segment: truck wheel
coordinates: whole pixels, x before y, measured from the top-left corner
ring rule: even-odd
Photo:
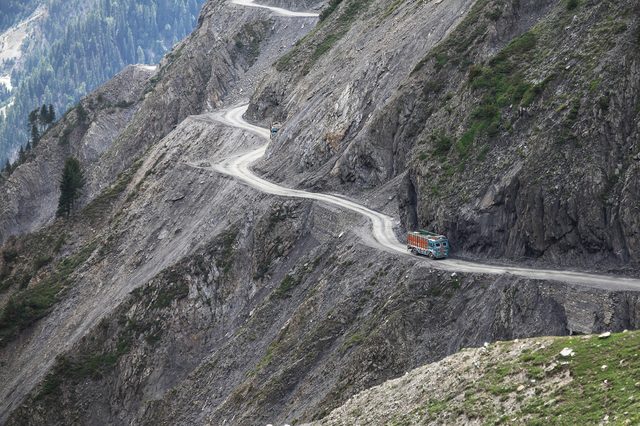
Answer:
[[[433,260],[434,256],[432,252],[428,252],[428,256],[431,260],[432,258]]]

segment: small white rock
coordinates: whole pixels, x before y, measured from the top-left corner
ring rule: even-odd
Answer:
[[[605,332],[599,335],[598,337],[602,339],[605,338],[607,338],[611,336],[611,332],[607,331],[608,332]]]
[[[575,352],[570,348],[564,348],[560,353],[561,356],[564,357],[574,356],[575,354]]]
[[[601,368],[602,371],[604,371],[609,367],[606,365],[602,365]]]

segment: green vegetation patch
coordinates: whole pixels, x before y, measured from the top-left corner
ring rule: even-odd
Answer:
[[[613,334],[606,339],[595,336],[581,336],[546,339],[544,343],[525,350],[518,356],[505,356],[503,363],[490,361],[481,367],[481,377],[472,380],[466,379],[462,386],[452,391],[444,389],[445,394],[436,399],[429,398],[427,393],[424,402],[410,413],[397,416],[396,422],[411,424],[427,419],[432,420],[446,418],[448,422],[456,423],[455,418],[477,419],[481,424],[499,424],[508,419],[516,424],[548,425],[549,419],[554,419],[554,424],[600,424],[606,417],[613,424],[639,424],[640,418],[640,331]],[[499,359],[498,353],[508,353],[517,343],[505,342],[492,345],[487,353],[494,359]],[[575,355],[566,357],[559,354],[565,348],[571,349]]]
[[[111,321],[103,320],[98,327],[100,333],[92,335],[91,339],[83,342],[84,347],[78,350],[80,354],[72,356],[65,356],[58,358],[52,370],[46,377],[36,397],[37,400],[54,395],[65,382],[77,383],[87,379],[98,380],[113,369],[122,357],[129,353],[134,344],[143,339],[149,347],[159,344],[165,332],[162,310],[171,309],[172,301],[187,298],[190,289],[184,278],[188,269],[186,264],[172,269],[164,271],[157,279],[131,292],[131,296],[125,304],[119,308],[120,315]],[[138,315],[130,318],[123,313],[129,312],[132,306],[137,304],[148,305],[147,309],[137,311]],[[196,257],[196,267],[199,268],[199,261]]]
[[[0,261],[0,292],[4,292],[13,287],[26,288],[29,283],[37,274],[51,263],[62,247],[67,237],[63,229],[55,225],[32,234],[12,238],[5,244]]]
[[[87,260],[97,247],[95,242],[87,245],[74,254],[61,260],[52,272],[47,275],[42,281],[32,287],[18,292],[11,296],[0,314],[0,347],[5,345],[22,331],[33,325],[36,321],[47,315],[61,298],[63,293],[71,284],[71,276],[74,271]]]
[[[342,2],[344,0],[331,0],[328,5],[324,8],[320,14],[319,19],[321,22],[323,21],[333,13]]]
[[[304,45],[308,45],[311,50],[311,54],[305,60],[301,70],[301,74],[305,75],[309,73],[315,63],[339,41],[349,30],[353,22],[367,10],[372,0],[332,0],[326,8],[322,11],[320,18],[320,25],[296,44],[294,48],[281,57],[275,64],[276,69],[281,72],[287,70],[294,60],[300,56]],[[338,17],[334,19],[326,19],[338,13]],[[311,40],[319,40],[316,44]]]
[[[478,0],[474,4],[463,20],[448,37],[421,60],[417,64],[412,73],[418,73],[427,63],[434,62],[437,69],[441,68],[444,64],[449,62],[448,58],[456,58],[450,62],[454,65],[466,63],[467,52],[472,49],[476,42],[485,32],[492,16],[499,12],[494,9],[488,12],[487,7],[493,4],[493,0]]]
[[[83,215],[93,222],[98,221],[111,211],[114,204],[126,189],[143,162],[142,160],[137,160],[133,165],[123,172],[119,174],[115,182],[110,186],[101,192],[102,193],[86,206],[83,210]]]
[[[293,275],[287,274],[281,282],[277,289],[273,293],[274,297],[282,299],[291,297],[290,293],[295,287],[301,283],[301,278]]]
[[[638,424],[640,420],[640,332],[633,332],[612,334],[609,338],[601,339],[596,337],[584,338],[580,336],[576,337],[556,339],[551,345],[535,353],[524,353],[518,361],[521,366],[532,379],[546,377],[567,370],[573,382],[555,390],[542,400],[534,399],[522,408],[522,413],[527,415],[533,422],[542,422],[546,418],[563,418],[576,424],[598,424],[607,414],[613,422],[624,423],[627,419],[632,424]],[[575,355],[565,360],[557,355],[565,347],[573,349]],[[549,364],[554,358],[560,363],[557,368],[549,372]],[[551,399],[555,400],[553,404],[544,404]]]
[[[219,256],[216,257],[217,264],[219,268],[221,268],[223,274],[227,275],[230,273],[233,266],[233,257],[235,252],[234,248],[234,244],[237,238],[239,231],[236,229],[231,229],[221,234],[221,236]]]
[[[527,81],[521,71],[523,56],[529,55],[535,49],[537,41],[536,35],[532,32],[528,32],[514,40],[485,65],[471,67],[469,73],[470,87],[482,94],[480,104],[472,110],[470,128],[465,132],[456,145],[457,150],[461,157],[466,157],[473,142],[479,135],[495,136],[499,133],[502,117],[502,109],[510,106],[514,108],[529,106],[537,96],[541,94],[549,80],[534,84]]]
[[[40,400],[48,396],[53,395],[58,392],[61,385],[66,381],[79,382],[86,379],[91,379],[95,380],[100,378],[114,367],[122,356],[128,353],[131,347],[132,339],[131,334],[124,334],[117,342],[113,348],[104,352],[95,351],[91,351],[76,358],[71,358],[63,356],[59,357],[50,373],[46,377],[35,399]]]
[[[159,291],[157,296],[151,306],[151,309],[162,309],[166,308],[170,306],[174,300],[179,300],[187,297],[189,293],[189,287],[187,283],[181,280],[181,281],[170,283]]]

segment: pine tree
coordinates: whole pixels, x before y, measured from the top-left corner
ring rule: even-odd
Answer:
[[[39,116],[39,121],[42,127],[44,128],[48,122],[48,111],[47,107],[44,103],[40,109]]]
[[[53,104],[49,104],[48,111],[48,123],[50,124],[54,122],[56,117],[54,106]]]
[[[40,135],[37,127],[34,123],[31,128],[31,141],[34,147],[36,146],[40,138]]]
[[[76,109],[77,111],[77,116],[79,121],[83,123],[86,121],[87,117],[87,113],[82,104],[83,103],[78,103],[78,105]]]
[[[38,109],[36,108],[29,113],[28,120],[30,126],[36,125],[38,120]]]
[[[11,171],[11,164],[8,158],[5,163],[5,165],[3,169],[3,172],[8,173]]]
[[[58,217],[69,217],[75,206],[76,201],[80,197],[82,189],[85,183],[84,175],[79,161],[73,157],[69,157],[65,162],[63,173],[60,182],[60,195],[57,213]]]

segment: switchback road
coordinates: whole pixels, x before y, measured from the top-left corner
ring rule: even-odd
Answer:
[[[308,192],[303,190],[288,188],[268,181],[254,174],[250,168],[251,164],[264,156],[270,137],[270,130],[246,122],[242,117],[247,108],[247,104],[228,110],[210,114],[206,117],[220,123],[248,131],[264,139],[266,143],[259,148],[227,159],[210,167],[217,172],[231,176],[259,191],[278,196],[309,199],[337,206],[357,213],[368,218],[372,226],[372,234],[379,248],[386,251],[406,256],[414,256],[406,250],[406,245],[398,241],[394,232],[394,221],[391,217],[363,206],[353,201],[327,194]],[[509,274],[526,278],[566,282],[576,284],[605,289],[640,290],[640,279],[575,271],[528,268],[513,266],[499,266],[458,259],[434,260],[420,257],[420,260],[426,262],[435,269],[457,272],[492,274]]]

